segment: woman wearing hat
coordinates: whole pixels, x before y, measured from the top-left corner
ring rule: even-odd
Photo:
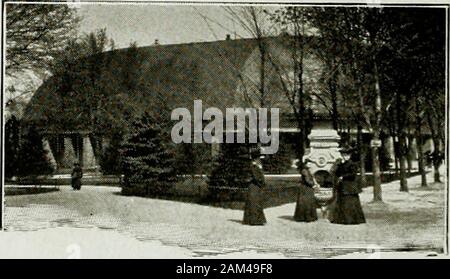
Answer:
[[[301,178],[301,182],[298,189],[298,193],[296,207],[294,215],[294,220],[298,222],[310,222],[318,220],[317,211],[317,204],[316,200],[314,196],[314,187],[316,184],[314,178],[309,169],[306,161],[302,165]]]
[[[252,162],[250,170],[250,176],[247,180],[248,185],[248,189],[247,196],[244,209],[243,224],[250,225],[263,225],[267,222],[264,214],[263,195],[264,180],[264,176],[261,170],[257,165],[256,162]]]
[[[335,189],[336,200],[331,210],[329,217],[330,222],[338,224],[360,224],[366,222],[359,197],[359,195],[362,191],[356,178],[358,168],[356,155],[353,149],[346,148],[341,151],[345,161],[343,162],[338,161],[335,173],[336,178]]]
[[[72,188],[75,190],[80,190],[81,188],[81,179],[83,175],[82,170],[82,169],[79,163],[75,163],[74,166],[72,173]]]

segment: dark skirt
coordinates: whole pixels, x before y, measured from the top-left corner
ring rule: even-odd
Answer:
[[[248,189],[247,197],[244,210],[243,224],[252,225],[263,225],[267,222],[263,210],[263,206],[261,188],[253,184],[251,184]]]
[[[300,185],[298,193],[297,201],[294,216],[294,220],[298,222],[310,222],[318,220],[317,211],[317,204],[316,200],[314,196],[314,191],[312,188],[304,186],[305,185]]]
[[[72,188],[75,190],[80,190],[81,188],[81,178],[72,178]]]
[[[330,222],[338,224],[360,224],[366,222],[358,194],[348,195],[338,194],[335,202],[330,209],[330,213],[329,218]]]

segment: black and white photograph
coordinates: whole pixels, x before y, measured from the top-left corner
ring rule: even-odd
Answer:
[[[448,259],[449,188],[448,183],[448,82],[449,3],[445,1],[361,1],[234,2],[188,1],[2,1],[2,141],[0,258],[7,259],[402,259]],[[181,266],[171,273],[210,275],[218,271],[206,267]],[[270,274],[273,267],[268,263],[251,265],[252,273]]]

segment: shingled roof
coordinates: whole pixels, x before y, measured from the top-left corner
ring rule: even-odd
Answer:
[[[128,118],[149,109],[157,110],[163,108],[168,111],[178,107],[191,108],[195,99],[201,99],[205,107],[215,106],[222,109],[233,106],[236,100],[236,90],[241,77],[241,69],[252,54],[257,48],[257,41],[253,39],[223,40],[222,41],[141,47],[137,49],[142,63],[139,76],[142,86],[139,93],[129,92],[120,85],[113,86],[108,92],[109,107],[104,108],[105,118],[115,119]],[[61,92],[58,82],[59,78],[55,76],[45,81],[32,98],[25,112],[24,120],[36,122],[42,129],[49,131],[80,130],[92,130],[83,108],[83,103],[74,101],[77,97],[71,96],[69,92]],[[118,69],[129,62],[126,55],[126,49],[112,51],[115,62],[110,68],[106,69],[105,75],[112,80],[117,78],[122,73]],[[266,38],[271,43],[279,43],[280,37]]]

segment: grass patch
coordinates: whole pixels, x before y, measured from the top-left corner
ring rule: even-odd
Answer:
[[[59,189],[58,188],[38,187],[6,187],[5,190],[5,196],[25,195],[39,194],[52,192],[59,191]]]
[[[203,178],[188,178],[179,182],[166,194],[159,194],[149,195],[145,197],[151,198],[168,200],[184,202],[231,209],[243,209],[245,204],[245,191],[238,193],[239,198],[237,200],[219,201],[210,199],[208,195],[208,186],[206,180]],[[266,186],[263,190],[264,200],[263,208],[268,208],[294,202],[296,201],[298,184],[297,179],[285,179],[281,180],[266,180]],[[128,190],[126,194],[128,196],[142,196],[138,194],[134,194]]]

